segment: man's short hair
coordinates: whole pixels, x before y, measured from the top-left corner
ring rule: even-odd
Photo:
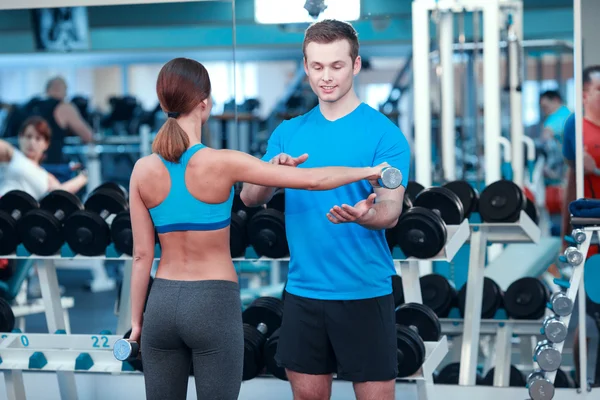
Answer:
[[[303,53],[306,58],[306,48],[309,43],[313,42],[321,44],[328,44],[340,40],[348,40],[350,47],[350,56],[353,62],[358,57],[359,49],[358,34],[352,25],[346,22],[330,19],[326,19],[321,21],[314,23],[306,29],[303,45]]]
[[[562,102],[562,98],[559,92],[555,90],[547,90],[540,95],[540,101],[542,98],[546,98],[550,100],[556,100]]]
[[[56,83],[61,83],[65,86],[66,86],[66,82],[63,77],[57,76],[48,80],[46,84],[46,92],[48,92],[52,86]]]
[[[583,76],[583,87],[585,91],[585,86],[592,82],[592,75],[600,75],[600,65],[591,65],[593,66],[589,66],[584,69],[582,74]]]

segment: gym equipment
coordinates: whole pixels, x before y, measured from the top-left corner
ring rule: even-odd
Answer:
[[[406,188],[405,192],[405,196],[408,196],[409,199],[412,203],[417,196],[421,191],[425,189],[424,186],[415,181],[409,181]]]
[[[271,374],[277,378],[286,381],[288,380],[285,368],[278,366],[275,360],[275,355],[277,351],[280,330],[276,329],[273,333],[267,340],[264,346],[263,356],[266,363],[266,370]]]
[[[477,210],[479,198],[479,194],[477,190],[470,184],[466,181],[462,180],[458,180],[450,182],[443,185],[443,187],[448,189],[455,193],[459,199],[464,208],[464,217],[469,218],[471,214]]]
[[[540,215],[539,210],[535,202],[528,198],[526,198],[526,203],[525,212],[536,225],[540,224],[539,223]]]
[[[449,189],[444,187],[431,187],[421,191],[416,197],[413,203],[413,207],[422,207],[435,212],[440,215],[446,225],[458,225],[464,220],[465,216],[464,208],[460,198],[455,193]]]
[[[510,368],[509,385],[511,387],[526,387],[526,378],[522,372],[515,366],[511,364]],[[486,386],[493,386],[494,377],[494,373],[495,369],[491,368],[487,373],[484,378],[482,384]]]
[[[564,260],[570,264],[570,265],[575,266],[580,265],[583,261],[584,258],[582,253],[581,253],[577,247],[571,246],[567,248],[566,248],[563,254],[564,256]]]
[[[556,292],[552,294],[548,303],[548,307],[557,315],[563,317],[570,315],[572,313],[574,305],[572,300],[563,292]]]
[[[394,299],[395,308],[405,303],[403,288],[402,284],[403,285],[401,276],[397,275],[393,275],[392,278],[392,287]]]
[[[482,306],[481,311],[481,318],[486,319],[493,319],[496,313],[503,305],[503,298],[504,294],[498,284],[490,278],[484,277]],[[466,282],[458,292],[457,300],[459,312],[463,319],[465,316],[466,294],[467,288]]]
[[[131,223],[131,219],[129,211],[122,211],[115,216],[110,227],[110,233],[111,239],[115,247],[115,249],[121,253],[132,256],[133,252],[133,240]],[[158,244],[158,239],[155,240]]]
[[[425,359],[426,354],[424,342],[427,341],[437,342],[441,335],[441,328],[439,320],[433,311],[428,307],[422,304],[416,303],[407,303],[399,306],[396,310],[397,346],[398,368],[399,372],[398,377],[407,377],[412,375],[420,369]]]
[[[543,371],[550,372],[556,371],[560,366],[562,362],[562,357],[561,353],[558,349],[554,348],[553,344],[547,340],[539,341],[534,351],[534,355],[533,360],[538,363],[539,366]]]
[[[549,315],[543,321],[541,330],[541,334],[545,336],[548,341],[552,343],[558,343],[563,342],[566,338],[568,333],[568,329],[564,322],[560,320],[557,315]]]
[[[423,304],[432,309],[439,318],[447,318],[452,308],[455,306],[457,298],[457,291],[445,277],[439,274],[430,274],[421,277],[419,281],[423,300]]]
[[[521,188],[513,182],[509,180],[499,180],[488,185],[482,192],[479,199],[478,209],[482,220],[489,223],[500,223],[515,222],[519,220],[521,211],[525,210],[527,206],[527,198]]]
[[[378,180],[378,183],[381,187],[389,189],[395,189],[402,185],[402,174],[397,168],[391,167],[386,167],[381,170],[381,176]]]
[[[447,365],[438,372],[434,377],[434,383],[439,384],[459,384],[460,367],[460,363],[458,362],[447,364]],[[476,375],[476,385],[482,385],[483,381],[483,377],[478,373]]]
[[[289,248],[286,236],[285,223],[285,202],[284,200],[285,194],[284,190],[279,190],[274,194],[272,199],[267,203],[266,208],[259,211],[248,221],[247,228],[247,232],[250,243],[258,255],[271,258],[282,258],[289,255]]]
[[[141,358],[142,356],[138,342],[129,340],[132,330],[130,329],[124,334],[123,338],[116,341],[113,346],[113,355],[117,360],[129,363],[134,370],[141,372],[143,372],[143,366]]]
[[[70,248],[76,253],[86,256],[91,256],[104,255],[108,246],[111,242],[111,227],[112,221],[118,213],[129,210],[127,198],[124,194],[124,189],[118,187],[119,185],[108,183],[100,186],[91,192],[84,204],[85,209],[73,212],[65,221],[63,228],[65,239]]]
[[[515,319],[540,319],[544,315],[546,306],[550,297],[548,288],[544,283],[537,279],[532,277],[524,277],[513,282],[507,289],[504,295],[504,307],[509,317]]]
[[[398,223],[392,228],[386,229],[385,234],[386,240],[391,251],[396,245],[395,238],[398,233]],[[405,214],[409,209],[413,207],[412,201],[406,191],[403,199],[403,203],[402,207],[401,216]]]
[[[10,303],[3,298],[0,297],[0,332],[10,332],[14,329],[15,323],[15,316],[11,307]]]
[[[550,380],[545,377],[545,373],[542,371],[533,371],[528,377],[526,386],[528,390],[530,396],[532,400],[549,400],[553,398],[555,393],[555,389],[554,385]]]
[[[574,382],[572,380],[563,370],[559,368],[556,372],[554,383],[555,388],[574,388],[575,386]]]
[[[240,197],[241,190],[237,190],[234,195],[231,214],[230,235],[230,241],[231,257],[240,257],[244,256],[246,248],[248,247],[249,243],[246,226],[248,221],[262,208],[258,207],[247,207],[242,201]]]
[[[12,190],[0,197],[0,255],[6,255],[15,253],[17,247],[20,243],[20,239],[18,233],[17,224],[24,214],[39,207],[38,202],[30,195],[24,191],[16,190]]]
[[[65,241],[63,229],[63,223],[70,215],[76,211],[85,209],[82,203],[78,197],[64,190],[54,190],[44,197],[40,202],[40,208],[31,210],[24,215],[18,222],[17,227],[24,246],[27,250],[33,254],[44,256],[48,256],[56,254],[61,248]]]
[[[274,297],[260,297],[252,302],[248,308],[242,314],[242,318],[244,325],[244,357],[243,380],[249,380],[254,378],[264,369],[266,362],[263,349],[267,340],[281,325],[283,314],[283,301]]]
[[[586,233],[581,229],[574,229],[571,233],[571,237],[577,244],[581,244],[585,241],[586,237]]]

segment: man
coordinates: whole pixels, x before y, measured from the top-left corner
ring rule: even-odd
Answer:
[[[549,90],[544,92],[540,96],[540,107],[543,114],[546,118],[543,124],[543,129],[541,137],[547,158],[544,172],[545,176],[549,181],[549,183],[558,182],[562,183],[564,174],[564,163],[561,156],[561,147],[563,140],[563,129],[566,120],[572,112],[563,104],[559,91]]]
[[[332,374],[336,371],[338,378],[353,382],[357,399],[393,400],[397,373],[397,350],[391,276],[396,274],[391,255],[385,239],[385,229],[395,226],[399,217],[409,173],[410,151],[408,143],[401,131],[386,117],[359,100],[354,90],[353,79],[361,69],[357,33],[350,24],[334,20],[324,20],[310,26],[306,31],[303,46],[305,71],[312,89],[319,99],[319,104],[304,115],[281,123],[270,138],[264,160],[293,167],[371,165],[386,162],[400,170],[403,176],[402,186],[394,190],[370,188],[366,181],[325,192],[286,190],[286,227],[290,253],[288,281],[286,287],[285,308],[276,361],[285,368],[296,400],[329,399],[331,394]],[[246,205],[254,206],[266,203],[276,189],[245,184],[240,196]]]
[[[37,101],[32,107],[32,114],[40,116],[46,120],[50,126],[52,133],[51,143],[46,154],[45,163],[50,164],[60,164],[65,162],[62,151],[65,137],[72,133],[80,136],[83,143],[89,143],[92,139],[92,130],[82,117],[77,109],[73,104],[65,102],[67,87],[66,83],[61,77],[56,77],[49,80],[46,85],[46,99]]]

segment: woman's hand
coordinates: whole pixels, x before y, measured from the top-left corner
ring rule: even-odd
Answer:
[[[133,326],[132,329],[131,336],[130,334],[129,340],[137,342],[139,345],[140,343],[142,327],[141,325],[137,326]]]

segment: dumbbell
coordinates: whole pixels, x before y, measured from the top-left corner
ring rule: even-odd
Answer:
[[[555,392],[555,387],[553,383],[548,379],[546,377],[544,372],[539,370],[531,373],[528,377],[526,386],[529,394],[532,400],[550,400],[554,398]]]
[[[117,251],[131,256],[133,253],[133,236],[132,232],[131,219],[129,211],[122,211],[115,216],[110,227],[110,233],[111,239]],[[158,238],[155,230],[155,240],[158,244]]]
[[[442,186],[450,190],[458,196],[464,209],[464,218],[469,218],[473,212],[477,210],[479,198],[479,194],[477,190],[470,184],[466,181],[462,180],[455,180],[457,181],[452,181],[445,184]]]
[[[80,199],[75,195],[63,190],[54,190],[45,196],[40,202],[40,208],[31,210],[24,215],[17,223],[18,232],[26,249],[33,254],[44,256],[48,256],[56,254],[61,248],[65,241],[63,227],[64,221],[73,213],[84,208]]]
[[[261,207],[247,207],[242,201],[240,197],[241,190],[236,190],[234,197],[232,206],[230,230],[230,241],[231,257],[242,257],[245,253],[245,251],[249,244],[247,229],[247,223],[256,213],[262,209]]]
[[[438,342],[441,335],[441,326],[438,318],[434,312],[428,307],[422,304],[416,303],[405,303],[397,308],[395,313],[396,319],[397,343],[398,371],[398,377],[408,377],[414,375],[421,367],[425,360],[426,354],[424,342]]]
[[[11,306],[9,302],[0,296],[0,332],[12,332],[15,326],[15,316]]]
[[[447,318],[452,308],[456,305],[457,297],[457,292],[453,285],[443,276],[439,274],[429,274],[423,276],[419,279],[423,302],[423,304],[432,309],[438,318]]]
[[[132,331],[131,329],[126,332],[123,338],[116,341],[113,346],[113,355],[118,361],[127,362],[137,371],[143,372],[143,367],[139,343],[135,341],[129,340]]]
[[[271,200],[267,203],[266,208],[259,211],[250,218],[247,224],[247,232],[250,243],[258,255],[271,258],[282,258],[289,255],[289,248],[286,235],[285,224],[285,192],[282,188],[274,194]]]
[[[254,378],[264,369],[266,362],[264,355],[264,347],[267,340],[281,325],[283,314],[283,301],[274,297],[260,297],[252,302],[242,314],[244,337],[244,355],[243,380],[249,380]]]
[[[24,191],[16,190],[12,190],[0,197],[0,255],[14,254],[21,241],[18,233],[17,224],[24,214],[39,207],[38,202],[30,195]]]
[[[560,352],[554,347],[552,343],[547,340],[541,340],[537,345],[534,351],[533,361],[537,362],[539,366],[543,371],[550,372],[556,371],[560,366],[562,362],[562,356]]]
[[[113,183],[108,183],[100,186],[91,192],[84,204],[85,209],[73,212],[64,222],[64,233],[66,241],[70,248],[77,254],[88,256],[104,255],[108,246],[111,242],[111,231],[110,227],[114,219],[116,214],[128,210],[129,207],[126,195],[124,197],[125,190],[118,185]]]
[[[525,211],[532,221],[537,224],[539,221],[539,212],[535,203],[528,199],[521,187],[511,181],[503,179],[492,183],[485,187],[480,196],[478,208],[482,221],[489,223],[512,223],[520,220],[521,211]]]
[[[447,241],[447,225],[459,225],[464,219],[464,209],[460,199],[454,192],[444,187],[431,187],[420,192],[412,202],[413,206],[399,218],[393,240],[401,249],[406,257],[413,257],[421,259],[431,258],[440,253]]]
[[[526,378],[522,372],[514,365],[510,365],[509,380],[509,387],[526,387]],[[494,378],[495,368],[491,368],[486,374],[481,384],[485,386],[493,386],[494,382]]]
[[[395,247],[397,243],[395,241],[398,233],[397,229],[399,229],[397,223],[393,228],[385,229],[385,235],[390,251]],[[413,206],[412,201],[408,193],[409,192],[405,192],[403,199],[403,203],[402,208],[400,215],[401,216],[403,215]]]
[[[560,320],[559,316],[555,315],[549,315],[544,319],[540,333],[545,336],[548,341],[552,343],[558,343],[562,342],[566,339],[568,332],[567,327],[564,322]]]
[[[381,187],[389,189],[395,189],[401,186],[403,178],[402,173],[397,168],[393,167],[386,167],[381,170],[381,175],[379,179],[378,178],[378,183]]]
[[[481,318],[486,319],[493,319],[498,310],[503,307],[503,301],[504,294],[499,285],[495,281],[488,277],[484,277],[481,314]],[[458,292],[457,300],[459,312],[462,318],[465,318],[465,313],[467,289],[467,285],[466,282]]]
[[[460,367],[460,363],[458,362],[448,364],[437,373],[434,377],[434,383],[439,384],[459,384]],[[479,385],[483,384],[483,377],[478,373],[476,373],[476,385]]]
[[[571,236],[570,236],[577,244],[581,244],[585,241],[586,237],[586,234],[584,230],[580,229],[575,229],[571,232]]]
[[[547,304],[550,297],[548,287],[538,279],[533,277],[524,277],[511,283],[504,294],[504,308],[511,319],[527,319],[531,320],[543,318]]]
[[[564,292],[560,291],[552,294],[547,305],[547,307],[553,311],[557,315],[563,317],[570,315],[572,313],[574,306],[573,302]]]
[[[582,253],[578,248],[573,246],[568,246],[565,250],[562,256],[559,256],[559,261],[570,264],[572,266],[576,266],[582,263],[584,258]]]
[[[421,191],[425,189],[424,186],[415,181],[409,181],[406,188],[405,193],[408,197],[411,202],[412,202]]]

